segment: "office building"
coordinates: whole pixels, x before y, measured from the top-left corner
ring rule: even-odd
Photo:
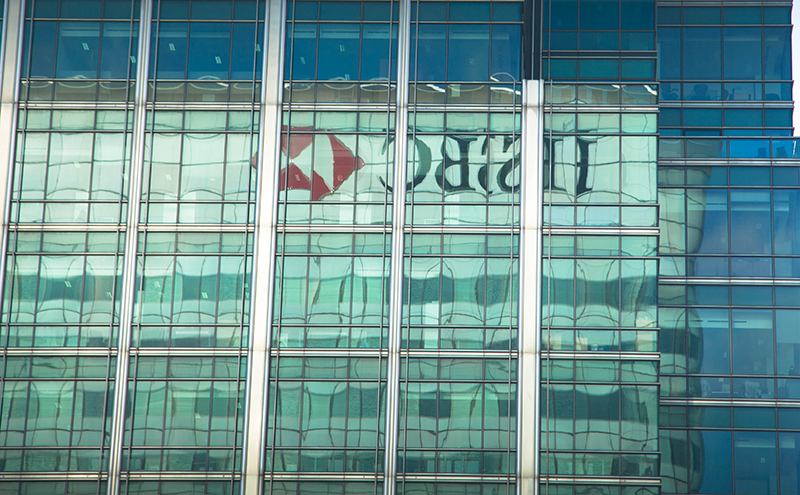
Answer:
[[[0,495],[799,495],[800,478],[800,142],[793,137],[792,6],[790,1],[564,0],[440,1],[410,0],[5,0],[0,53],[0,186],[2,311],[0,318]]]

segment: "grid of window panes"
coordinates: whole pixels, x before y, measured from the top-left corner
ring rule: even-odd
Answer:
[[[24,479],[0,483],[3,493],[96,493],[105,492],[117,361],[116,353],[121,305],[122,265],[130,168],[133,108],[126,103],[130,99],[138,45],[138,6],[132,1],[105,2],[49,1],[28,1],[23,32],[20,98],[22,102],[17,121],[16,154],[11,186],[9,236],[0,344],[9,355],[4,362],[0,420],[2,461],[0,471]],[[83,104],[79,111],[73,102],[95,102],[99,100],[113,104]],[[28,108],[26,102],[40,100],[41,109]],[[77,474],[81,479],[66,480]]]
[[[753,408],[744,404],[732,407],[726,406],[668,405],[661,408],[661,441],[663,458],[672,460],[662,466],[663,483],[661,492],[667,494],[704,493],[768,493],[785,495],[797,493],[798,482],[797,462],[800,457],[799,441],[800,409],[793,407],[770,407],[762,405]]]
[[[397,491],[404,494],[510,494],[515,490],[516,446],[516,388],[519,245],[519,203],[521,136],[522,25],[524,6],[522,2],[417,2],[411,3],[411,36],[405,250],[401,341]]]
[[[138,240],[134,302],[123,447],[121,493],[162,494],[183,490],[191,494],[230,495],[238,492],[242,454],[252,253],[256,168],[259,162],[257,150],[262,47],[265,2],[261,0],[238,1],[162,0],[152,3],[150,61],[142,179],[141,210],[138,222]],[[139,481],[134,478],[158,472],[161,481]]]
[[[543,79],[594,81],[611,80],[648,82],[655,80],[656,67],[655,26],[655,0],[547,0],[542,3],[542,75]]]
[[[685,4],[658,5],[658,45],[662,111],[660,124],[662,135],[711,136],[716,135],[792,135],[791,99],[791,2],[764,2],[760,4],[744,6],[720,3],[697,6]]]
[[[541,446],[542,492],[560,494],[602,493],[607,494],[658,493],[659,459],[657,423],[658,403],[657,316],[657,207],[656,200],[657,120],[655,92],[651,86],[545,85],[543,284]],[[602,484],[590,485],[596,478],[606,478]],[[567,485],[553,479],[572,480]],[[618,486],[623,478],[628,486]]]
[[[389,284],[397,56],[399,3],[395,1],[291,1],[287,3],[282,130],[278,176],[278,222],[275,287],[265,446],[266,492],[283,494],[308,493],[374,495],[383,491],[388,362]]]
[[[696,158],[680,160],[662,160],[659,166],[659,193],[661,206],[661,270],[659,294],[662,364],[662,404],[665,416],[661,431],[662,467],[665,493],[684,493],[701,490],[720,491],[730,488],[737,492],[764,488],[772,493],[796,493],[796,433],[781,431],[796,428],[791,422],[795,409],[781,408],[780,403],[800,400],[800,381],[796,377],[800,364],[796,329],[800,321],[798,272],[800,245],[795,226],[800,202],[800,175],[796,164],[786,160]],[[711,156],[703,151],[719,148],[717,142],[686,140],[687,156]],[[773,408],[751,404],[778,401],[778,412]],[[733,407],[715,407],[714,401],[731,403]],[[692,451],[695,462],[687,462],[687,452]],[[726,473],[711,477],[707,473]]]
[[[387,366],[384,350],[387,346],[389,243],[389,234],[329,233],[319,234],[279,233],[275,309],[266,438],[267,451],[265,471],[269,474],[293,475],[309,480],[296,483],[271,482],[271,489],[293,491],[293,486],[327,486],[322,482],[330,473],[374,475],[372,482],[347,486],[345,493],[378,490],[383,469]],[[326,490],[341,490],[341,483],[333,483]]]
[[[107,101],[124,102],[132,100],[137,59],[139,6],[137,2],[125,0],[116,1],[44,0],[31,0],[26,2],[26,16],[22,58],[20,99],[35,101]]]

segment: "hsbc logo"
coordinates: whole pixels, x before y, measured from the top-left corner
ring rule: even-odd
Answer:
[[[391,177],[394,157],[394,137],[382,135],[362,135],[316,132],[310,127],[292,127],[290,133],[284,133],[281,140],[281,152],[282,158],[279,189],[285,199],[319,201],[335,200],[352,201],[353,196],[376,194],[383,196],[394,188],[386,177]],[[467,135],[418,135],[409,139],[407,190],[424,195],[429,192],[439,196],[444,192],[451,194],[463,194],[468,201],[479,201],[482,197],[519,192],[521,142],[520,137]]]

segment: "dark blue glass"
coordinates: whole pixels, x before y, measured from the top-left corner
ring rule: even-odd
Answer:
[[[719,109],[710,109],[706,108],[702,109],[686,108],[683,115],[683,126],[704,127],[718,127],[722,125],[722,111]]]
[[[699,353],[699,358],[696,369],[688,370],[691,372],[709,374],[729,374],[730,369],[729,358],[729,346],[728,309],[713,309],[697,308],[691,312],[695,317],[689,319],[688,330],[688,345],[690,349],[697,349]]]
[[[622,0],[621,13],[622,20],[621,29],[626,30],[651,30],[655,28],[655,23],[654,14],[655,16],[654,3],[652,0]]]
[[[549,34],[549,47],[546,40],[543,45],[545,49],[556,50],[578,50],[578,40],[576,31],[552,31],[544,34]]]
[[[32,46],[30,56],[30,69],[29,76],[35,78],[52,78],[54,75],[57,28],[57,23],[53,21],[38,21],[33,24]]]
[[[685,7],[683,10],[683,23],[686,25],[694,25],[721,24],[721,11],[719,7]]]
[[[621,32],[621,50],[655,50],[655,37],[653,32]]]
[[[128,70],[131,63],[131,55],[136,55],[136,46],[131,46],[131,24],[128,22],[105,22],[103,26],[102,46],[99,77],[102,79],[124,79],[128,77]]]
[[[492,21],[522,21],[522,3],[502,2],[492,3]]]
[[[762,47],[761,28],[753,27],[727,27],[723,29],[724,41],[724,78],[750,80],[761,79],[761,61]]]
[[[97,19],[101,18],[101,15],[103,3],[101,0],[61,0],[61,9],[59,17],[68,19],[72,18],[79,19]]]
[[[791,287],[781,286],[775,286],[775,302],[776,306],[793,307],[800,307],[800,286]],[[779,325],[781,320],[779,315],[776,315],[777,319],[777,324]],[[800,373],[800,365],[796,368]],[[794,327],[787,329],[791,332]]]
[[[619,30],[619,0],[581,0],[580,5],[580,30]]]
[[[660,79],[681,79],[681,28],[658,28],[657,42],[659,49],[659,61]]]
[[[391,17],[391,2],[376,2],[364,2],[363,7],[363,19],[366,21],[389,21]],[[412,6],[412,12],[415,10]],[[394,21],[397,21],[396,16]]]
[[[779,434],[779,453],[780,465],[779,490],[782,495],[796,495],[800,494],[800,433],[788,432],[783,432]],[[793,385],[796,387],[800,386],[800,382],[793,380]]]
[[[57,18],[58,16],[59,3],[58,0],[39,0],[35,2],[34,9],[34,17],[39,18]],[[28,2],[28,6],[29,5],[34,2]]]
[[[336,1],[332,2],[324,1],[320,5],[320,20],[334,21],[361,21],[361,2],[342,2]]]
[[[231,72],[231,79],[247,79],[252,80],[256,54],[255,49],[256,44],[262,41],[256,38],[256,27],[255,23],[233,23]]]
[[[733,327],[731,337],[733,360],[733,375],[775,375],[775,349],[773,339],[774,331],[772,325],[772,310],[758,309],[736,309],[732,310]]]
[[[730,139],[730,154],[731,158],[769,158],[769,140],[765,139]],[[726,110],[727,114],[730,110]]]
[[[577,78],[577,61],[572,59],[551,59],[549,62],[549,75],[554,79],[573,79]]]
[[[800,215],[800,190],[779,190],[773,190],[773,207],[774,211],[773,218],[774,237],[775,243],[774,250],[775,254],[788,255],[800,255],[800,229],[798,226],[797,220]],[[777,274],[782,272],[776,269]]]
[[[295,23],[294,27],[292,49],[292,69],[291,74],[293,80],[308,80],[315,79],[316,75],[317,43],[317,24]]]
[[[730,184],[737,186],[770,186],[770,167],[730,167]],[[732,140],[731,150],[733,155],[733,143],[739,140]],[[763,144],[768,144],[768,142],[764,140]]]
[[[792,109],[764,109],[765,127],[792,127]]]
[[[545,17],[545,27],[550,29],[567,30],[578,28],[577,16],[578,14],[578,0],[551,0],[553,1],[544,3],[550,7],[550,15]]]
[[[447,21],[447,3],[441,2],[418,2],[412,9],[412,16],[414,15],[416,6],[418,10],[419,21]]]
[[[580,31],[580,50],[619,50],[619,32],[594,32]]]
[[[726,495],[731,494],[733,489],[732,478],[732,451],[731,432],[719,431],[701,431],[702,436],[698,445],[694,445],[696,461],[702,463],[703,469],[699,470],[692,469],[690,481],[693,485],[697,486],[696,493],[703,494]],[[710,477],[708,473],[715,473]]]
[[[521,80],[521,26],[517,25],[494,25],[491,29],[491,75],[494,80],[502,82],[511,81],[517,81]]]
[[[773,170],[773,180],[775,186],[800,186],[800,168],[796,167],[775,167]]]
[[[317,1],[306,1],[303,0],[294,2],[294,20],[318,20],[318,12],[319,6]]]
[[[190,23],[189,36],[188,79],[229,79],[229,74],[231,39],[231,23]]]
[[[58,47],[58,55],[56,63],[56,78],[75,78],[96,79],[100,52],[100,22],[60,22],[59,26]]]
[[[451,2],[449,5],[449,19],[452,23],[454,21],[479,22],[490,22],[490,4],[486,2]]]
[[[681,7],[664,7],[658,6],[658,25],[681,25]]]
[[[158,40],[157,79],[185,79],[186,75],[185,72],[187,51],[188,33],[188,23],[159,23]]]
[[[232,9],[233,5],[231,0],[204,0],[200,1],[194,0],[191,6],[191,19],[210,20],[230,20],[232,16]]]
[[[774,429],[776,426],[776,414],[775,409],[771,408],[737,407],[733,407],[733,426],[736,428],[759,429],[768,428]]]
[[[703,222],[697,224],[700,229],[697,249],[692,251],[691,246],[687,246],[688,252],[704,254],[724,254],[728,252],[728,211],[727,190],[705,189],[699,191],[695,197],[700,204],[689,203],[690,211],[696,207],[700,213],[705,213]]]
[[[233,20],[255,20],[257,17],[258,2],[254,0],[236,0],[234,3],[234,9]],[[287,10],[292,10],[293,8],[290,1],[287,6]]]
[[[729,258],[707,257],[696,257],[687,259],[688,267],[687,273],[692,276],[701,277],[728,277],[730,272],[729,269]]]
[[[683,55],[683,78],[689,80],[693,79],[706,80],[719,80],[721,76],[721,64],[722,60],[721,43],[721,28],[684,28],[683,33],[684,50]]]
[[[724,125],[732,127],[763,127],[763,114],[761,109],[726,109],[724,115]]]
[[[446,72],[446,34],[447,26],[440,24],[421,24],[417,26],[418,36],[414,37],[412,32],[411,78],[420,81],[444,81]],[[418,67],[415,78],[414,76],[414,67]]]
[[[389,73],[393,55],[391,51],[391,26],[388,24],[364,24],[362,28],[363,36],[361,50],[361,74],[360,79],[367,81],[374,80],[387,81],[389,78]]]
[[[171,0],[167,1],[159,1],[159,15],[160,19],[179,19],[183,20],[189,18],[189,0]]]
[[[694,285],[690,287],[691,289],[688,303],[692,305],[711,306],[728,305],[729,303],[728,286],[722,286]]]
[[[777,493],[777,488],[773,484],[778,475],[777,462],[776,434],[772,432],[756,432],[736,431],[734,435],[734,482],[738,493],[748,493],[773,494]]]
[[[103,18],[108,19],[130,19],[134,16],[137,16],[138,12],[133,12],[133,2],[130,0],[105,0],[103,3]]]
[[[771,196],[769,191],[761,190],[751,190],[733,189],[731,193],[731,253],[742,254],[768,254],[772,252],[771,243],[772,235],[771,230],[770,208]]]
[[[742,24],[746,25],[751,24],[761,24],[761,7],[723,7],[724,21],[726,25],[735,24]]]
[[[322,80],[357,80],[360,48],[360,24],[320,24],[320,30],[318,78]]]
[[[735,277],[750,278],[767,278],[773,276],[772,267],[772,262],[771,258],[763,257],[755,257],[750,256],[746,257],[731,257],[731,276]]]
[[[731,286],[731,296],[732,304],[736,306],[773,306],[773,292],[771,286]]]
[[[582,59],[579,66],[580,70],[580,78],[588,80],[609,79],[619,79],[619,60],[613,59]]]
[[[764,24],[782,24],[786,25],[791,24],[791,7],[764,7]]]
[[[731,409],[728,407],[690,407],[688,411],[688,425],[692,427],[727,428],[731,428]]]
[[[489,25],[466,25],[450,24],[449,28],[447,64],[447,81],[489,81]]]
[[[790,28],[786,27],[775,27],[771,28],[764,28],[764,78],[767,80],[791,80],[791,43]]]
[[[634,81],[651,81],[655,80],[655,60],[650,59],[644,60],[637,60],[623,59],[621,62],[621,77],[623,80]]]
[[[681,126],[681,110],[672,108],[665,108],[660,110],[660,126]]]

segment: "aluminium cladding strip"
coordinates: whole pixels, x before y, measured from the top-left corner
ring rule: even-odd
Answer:
[[[142,178],[145,156],[147,83],[151,37],[152,1],[142,1],[140,5],[137,62],[133,122],[131,168],[129,173],[128,196],[128,213],[126,227],[123,268],[122,292],[120,306],[120,319],[113,407],[112,427],[110,438],[108,495],[118,495],[120,491],[120,480],[126,413],[127,385],[130,357],[130,345],[136,287],[136,277],[139,221],[140,217]]]
[[[523,135],[521,203],[520,278],[519,340],[517,434],[517,495],[537,495],[539,491],[539,421],[541,348],[542,226],[542,208],[543,192],[541,183],[543,162],[542,145],[543,115],[543,86],[540,80],[528,80],[523,83],[523,118],[522,123]]]
[[[397,450],[399,431],[399,409],[401,326],[403,303],[403,273],[406,212],[405,202],[406,196],[406,179],[408,143],[408,134],[410,43],[410,24],[411,0],[399,0],[398,57],[394,162],[394,189],[392,194],[393,206],[391,244],[389,313],[389,331],[387,373],[387,405],[386,410],[384,476],[383,495],[395,495],[397,483]]]
[[[14,1],[5,1],[3,13],[2,34],[0,41],[0,98],[0,184],[6,185],[0,189],[3,196],[0,200],[0,216],[2,223],[0,230],[0,275],[0,294],[4,293],[7,246],[10,218],[10,201],[13,176],[12,172],[16,154],[15,148],[17,127],[22,47],[25,19],[25,4],[24,0]]]
[[[250,316],[247,377],[242,475],[242,495],[259,495],[263,492],[265,479],[264,466],[266,412],[269,360],[274,306],[276,241],[277,237],[277,204],[279,181],[280,150],[283,85],[283,62],[285,14],[285,3],[281,0],[267,0],[267,5],[264,47],[263,53],[258,154],[257,202],[255,223]]]

